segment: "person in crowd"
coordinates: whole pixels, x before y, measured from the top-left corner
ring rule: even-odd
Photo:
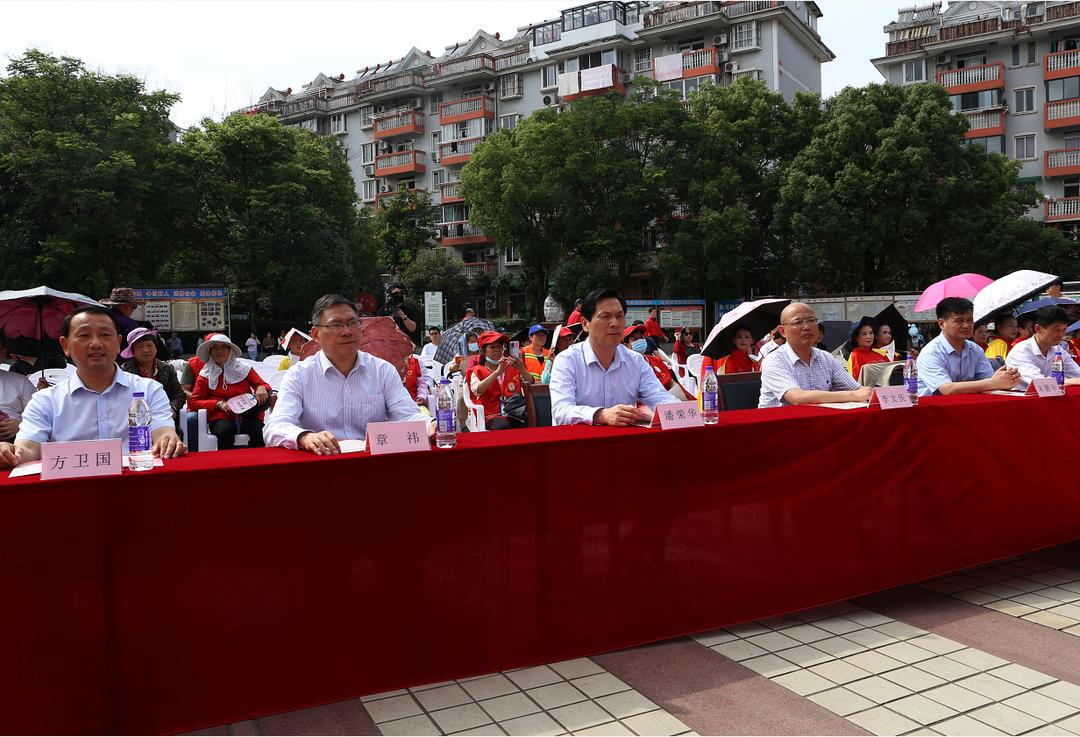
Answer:
[[[1080,329],[1073,331],[1070,335],[1068,342],[1070,352],[1075,358],[1080,357]]]
[[[107,307],[118,323],[121,334],[121,349],[126,347],[126,335],[135,328],[140,326],[148,328],[153,328],[152,323],[135,321],[133,314],[136,309],[143,301],[137,299],[133,289],[126,287],[116,287],[111,290],[108,297],[102,298],[99,302]]]
[[[183,353],[183,344],[181,339],[176,332],[171,332],[167,344],[170,359],[180,359]]]
[[[540,382],[543,375],[544,369],[551,352],[545,347],[548,335],[548,331],[539,323],[530,327],[528,334],[528,342],[520,348],[523,368],[531,377],[533,382]]]
[[[446,378],[450,378],[459,373],[464,374],[471,368],[479,363],[480,359],[480,347],[478,342],[479,334],[470,331],[464,334],[466,350],[467,355],[455,354],[452,360],[445,365],[443,374]]]
[[[689,356],[700,352],[700,345],[695,342],[695,332],[693,327],[684,327],[676,332],[675,336],[676,340],[672,349],[672,354],[676,357],[678,365],[678,374],[679,378],[684,378],[687,374],[685,367],[686,362]]]
[[[623,345],[643,356],[665,390],[670,390],[675,383],[675,379],[669,365],[661,356],[657,355],[658,349],[653,341],[645,338],[644,333],[645,327],[638,325],[626,327],[624,334]]]
[[[817,318],[808,304],[793,301],[781,312],[780,336],[785,339],[782,346],[772,351],[762,361],[759,409],[787,405],[818,404],[833,402],[868,402],[873,390],[869,387],[860,387],[841,362],[831,354],[813,347],[817,340]]]
[[[119,327],[112,313],[101,305],[78,307],[66,317],[61,328],[60,342],[65,354],[73,360],[76,370],[71,376],[49,388],[35,393],[26,405],[14,444],[0,442],[0,466],[11,466],[40,459],[42,443],[51,442],[119,438],[127,452],[128,410],[134,392],[142,392],[151,412],[152,452],[158,458],[173,458],[185,453],[186,449],[175,430],[167,396],[158,382],[120,370],[116,363],[121,341]]]
[[[127,347],[119,354],[126,361],[120,366],[126,372],[157,381],[164,389],[169,401],[174,420],[178,419],[180,409],[186,401],[186,396],[181,388],[175,371],[171,365],[157,359],[157,331],[138,326],[127,335]]]
[[[1062,291],[1064,284],[1064,279],[1060,278],[1047,287],[1046,292],[1047,296],[1053,298],[1062,298]]]
[[[384,307],[377,312],[377,316],[388,316],[393,318],[399,329],[412,340],[414,344],[419,344],[421,340],[419,329],[419,318],[417,309],[406,302],[406,289],[401,283],[392,283],[387,286],[386,293],[386,301]]]
[[[759,361],[763,361],[764,357],[785,344],[786,340],[780,326],[778,326],[757,343],[757,353]]]
[[[41,359],[35,355],[30,355],[24,351],[16,355],[8,372],[26,377],[44,370],[67,368],[67,363],[63,356],[54,355]],[[43,375],[36,381],[36,389],[41,390],[52,386]]]
[[[730,353],[720,358],[715,364],[715,370],[717,374],[729,374],[749,372],[756,372],[761,370],[761,364],[750,357],[749,351],[753,346],[753,337],[749,329],[743,326],[736,326],[733,335],[733,348]],[[703,360],[702,372],[708,365]]]
[[[984,352],[988,359],[999,359],[1004,362],[1013,343],[1017,339],[1019,330],[1017,318],[1007,311],[994,316],[994,337],[990,339]]]
[[[1022,318],[1018,318],[1018,325],[1017,336],[1009,346],[1010,350],[1022,342],[1032,337],[1035,331],[1035,321],[1030,315]]]
[[[986,322],[981,322],[975,326],[972,338],[973,342],[985,352],[989,349],[989,329]]]
[[[558,354],[564,351],[573,343],[574,337],[573,331],[568,326],[562,326],[559,330],[554,347],[550,350],[549,355],[544,367],[540,381],[541,384],[549,384],[553,365],[554,359]]]
[[[319,455],[340,454],[340,441],[366,439],[368,423],[380,421],[429,421],[408,393],[397,370],[388,362],[359,350],[360,326],[359,310],[353,302],[340,295],[328,294],[318,299],[313,307],[312,334],[319,341],[320,351],[287,372],[281,386],[277,404],[264,430],[266,445],[304,450]],[[429,423],[429,434],[434,432],[434,423]]]
[[[645,338],[651,338],[658,343],[663,342],[668,342],[668,337],[661,328],[658,321],[658,310],[655,306],[648,309],[648,316],[644,323],[645,327]]]
[[[507,336],[495,331],[485,331],[479,337],[478,341],[483,362],[467,370],[465,382],[473,402],[484,406],[486,427],[490,430],[502,430],[524,427],[526,423],[522,418],[508,412],[506,406],[511,397],[522,397],[522,384],[532,382],[532,378],[525,370],[521,360],[505,355],[509,340]]]
[[[190,398],[196,379],[206,363],[200,358],[198,349],[208,340],[215,335],[220,333],[212,332],[198,337],[198,346],[195,354],[186,361],[179,377],[179,383],[186,396]]]
[[[261,347],[264,355],[267,356],[274,354],[277,346],[271,331],[267,331],[262,341]]]
[[[248,356],[251,361],[256,361],[258,356],[259,347],[260,343],[255,333],[251,332],[248,339],[245,342],[245,347],[247,350]]]
[[[817,349],[829,352],[825,342],[826,330],[823,322],[818,322],[817,327],[818,334],[815,346]]]
[[[286,338],[288,333],[282,329],[279,333],[275,349],[275,353],[281,355],[288,355],[287,342]]]
[[[889,359],[884,354],[874,350],[878,325],[872,317],[863,317],[853,330],[849,340],[850,353],[847,366],[852,377],[858,380],[862,366],[879,363],[888,363]]]
[[[18,430],[25,407],[29,402],[35,391],[34,385],[22,374],[0,370],[0,441],[9,442],[13,440]],[[7,346],[0,342],[0,363],[7,358]]]
[[[421,351],[420,355],[422,359],[433,359],[441,342],[441,329],[436,326],[430,326],[427,331],[428,339],[429,342],[424,345]]]
[[[615,289],[597,289],[587,295],[581,306],[582,323],[588,339],[572,345],[555,358],[550,384],[553,424],[562,425],[582,423],[624,426],[651,420],[656,405],[678,401],[663,388],[643,356],[627,349],[621,344],[626,325],[626,302]]]
[[[936,307],[937,321],[941,333],[927,344],[917,358],[919,396],[962,394],[1011,389],[1021,380],[1015,368],[1003,367],[994,371],[987,356],[970,339],[974,329],[973,304],[969,299],[949,297],[940,301]]]
[[[572,311],[568,317],[565,324],[569,327],[576,325],[582,321],[581,306],[582,308],[582,299],[575,299],[575,302]]]
[[[430,389],[424,372],[419,360],[415,354],[410,354],[406,359],[406,370],[403,383],[410,396],[421,409],[421,411],[430,414],[428,407],[430,395]]]
[[[203,363],[188,402],[189,411],[207,410],[208,429],[218,440],[219,450],[226,450],[235,448],[235,436],[239,433],[248,434],[250,448],[263,447],[263,424],[262,409],[268,404],[271,388],[257,373],[238,360],[242,354],[240,347],[232,343],[226,335],[216,334],[209,337],[197,351],[197,356]],[[227,403],[236,396],[254,394],[257,406],[237,415]]]
[[[898,359],[894,343],[891,326],[885,322],[881,322],[876,325],[873,350],[886,357],[890,362]]]
[[[1060,348],[1062,354],[1066,385],[1080,385],[1080,367],[1062,344],[1066,336],[1068,325],[1068,315],[1060,306],[1048,306],[1038,310],[1035,317],[1035,335],[1013,348],[1006,359],[1006,366],[1018,371],[1020,379],[1016,389],[1026,390],[1032,379],[1050,376],[1051,365],[1055,352]]]
[[[311,336],[295,328],[292,328],[284,335],[282,345],[285,349],[286,353],[278,363],[277,370],[282,371],[288,370],[292,366],[300,362],[300,355],[304,345],[312,339]]]
[[[462,320],[465,320],[475,318],[476,316],[475,310],[471,306],[467,306],[464,312]]]

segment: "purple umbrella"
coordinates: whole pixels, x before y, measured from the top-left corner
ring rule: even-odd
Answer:
[[[993,279],[974,273],[964,273],[937,282],[929,286],[922,294],[916,304],[914,310],[918,312],[925,311],[932,311],[941,300],[950,297],[972,298],[986,286],[992,283]]]

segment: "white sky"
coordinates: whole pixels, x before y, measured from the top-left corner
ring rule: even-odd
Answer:
[[[253,102],[269,87],[299,89],[319,72],[351,78],[358,69],[400,57],[412,46],[438,56],[445,46],[469,39],[479,27],[510,39],[519,26],[558,16],[561,9],[580,4],[585,0],[287,0],[206,0],[46,1],[0,0],[0,67],[32,46],[56,55],[78,56],[91,68],[111,73],[128,72],[144,78],[150,88],[179,92],[182,98],[170,117],[183,128],[206,117],[217,118]],[[891,3],[854,0],[818,0],[824,14],[818,30],[838,59],[823,66],[823,92],[826,96],[846,86],[882,81],[867,59],[884,54],[883,25],[895,18],[900,0]]]

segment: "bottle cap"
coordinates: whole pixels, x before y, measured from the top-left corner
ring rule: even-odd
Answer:
[[[444,377],[440,380],[440,384],[443,385],[449,385],[450,383],[449,379],[448,379]]]
[[[706,373],[715,373],[715,369],[714,366],[709,365],[711,366],[706,367]]]
[[[140,398],[144,397],[144,393],[142,392],[133,392],[133,398]]]

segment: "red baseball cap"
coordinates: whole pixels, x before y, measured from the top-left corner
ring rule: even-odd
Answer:
[[[558,337],[559,338],[565,337],[573,335],[573,331],[568,327],[565,326],[560,329]]]
[[[498,342],[509,343],[509,337],[496,331],[486,331],[481,333],[478,339],[478,346],[483,347],[489,344]]]
[[[624,335],[623,340],[625,340],[631,336],[634,332],[641,331],[644,335],[644,327],[641,325],[632,325],[627,327],[624,331]]]

